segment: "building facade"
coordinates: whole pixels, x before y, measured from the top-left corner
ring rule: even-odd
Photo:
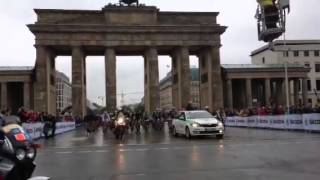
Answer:
[[[270,64],[282,64],[286,63],[303,65],[311,68],[306,80],[307,81],[308,101],[314,105],[317,103],[317,99],[319,99],[320,87],[320,40],[288,40],[286,41],[280,40],[273,42],[273,47],[266,45],[256,50],[251,53],[252,63],[257,65]],[[299,84],[300,103],[302,103],[302,79]],[[290,85],[291,90],[293,87],[293,82]],[[291,94],[291,100],[293,95]]]
[[[222,65],[223,73],[225,107],[232,108],[237,108],[239,109],[275,105],[281,105],[286,106],[286,86],[284,65],[279,64],[260,65],[246,64],[233,64],[231,65]],[[307,86],[306,82],[307,74],[310,70],[310,68],[295,64],[289,64],[287,67],[287,73],[289,82],[293,83],[295,88],[289,89],[289,93],[293,93],[293,97],[289,99],[290,103],[289,106],[298,103],[299,99],[299,85],[300,81],[303,81],[301,89],[301,95],[302,101],[307,101]]]
[[[235,108],[239,109],[264,106],[273,104],[280,105],[286,105],[285,78],[284,66],[280,64],[267,64],[263,65],[243,64],[223,64],[221,67],[223,83],[223,96],[225,107],[230,108]],[[309,72],[310,68],[297,64],[288,64],[288,78],[290,83],[294,84],[294,88],[290,89],[289,92],[294,95],[290,99],[290,105],[298,103],[299,99],[307,100],[307,88],[306,79]],[[170,108],[174,107],[172,100],[172,78],[170,73],[160,81],[160,96],[161,108]],[[199,69],[195,68],[191,68],[191,73],[192,71],[190,91],[192,92],[192,100],[194,107],[199,108],[202,94],[199,93],[200,84]],[[300,81],[304,82],[301,86],[301,97],[299,97],[299,85]]]
[[[72,105],[72,87],[69,79],[64,73],[57,71],[56,74],[56,96],[57,112],[59,113],[63,111],[66,108]]]

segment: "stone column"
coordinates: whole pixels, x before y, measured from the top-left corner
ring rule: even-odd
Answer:
[[[223,88],[221,71],[220,58],[219,47],[217,46],[213,46],[202,50],[199,57],[200,61],[201,83],[200,87],[201,101],[201,107],[208,106],[211,112],[215,111],[219,108],[224,107],[223,98]]]
[[[24,82],[23,89],[23,99],[24,107],[29,109],[30,107],[30,83],[28,82]]]
[[[159,79],[158,58],[158,53],[156,48],[154,47],[150,47],[145,50],[145,56],[144,54],[145,62],[145,95],[144,99],[145,103],[145,110],[150,113],[151,112],[155,111],[156,109],[160,107],[160,100]]]
[[[73,116],[77,116],[81,118],[83,118],[86,114],[86,96],[85,77],[86,79],[85,70],[85,56],[83,51],[81,47],[73,47],[72,50],[72,110]]]
[[[308,93],[307,84],[307,80],[308,79],[304,78],[302,80],[302,103],[305,105],[307,105],[308,101]]]
[[[56,102],[55,71],[55,60],[54,62],[55,57],[52,52],[51,50],[46,47],[42,46],[37,46],[35,70],[36,76],[35,74],[34,91],[34,110],[40,112],[47,112],[47,113],[55,115],[56,113]]]
[[[294,96],[294,104],[297,105],[299,104],[299,90],[300,80],[298,79],[294,79],[294,84],[293,82],[294,85],[293,86],[294,94],[293,92]]]
[[[0,108],[3,109],[7,108],[7,99],[8,101],[7,94],[7,84],[6,82],[2,82],[1,85],[1,100],[0,104],[1,104]]]
[[[178,102],[173,103],[176,104],[178,109],[182,108],[186,108],[190,99],[190,87],[190,70],[189,53],[189,49],[186,47],[178,47],[174,52],[174,60],[177,65],[176,68],[175,72],[177,84],[177,93],[175,93],[175,97],[176,95],[179,97],[175,98]]]
[[[270,79],[268,78],[266,78],[265,81],[265,101],[266,105],[270,105],[271,91]]]
[[[233,108],[233,91],[232,87],[233,89],[232,83],[232,79],[228,79],[227,82],[227,96],[228,104],[228,108]]]
[[[112,111],[116,110],[117,105],[116,84],[116,57],[115,50],[111,48],[107,48],[105,51],[105,60],[106,86],[106,106],[108,111]]]
[[[172,103],[173,107],[178,109],[180,108],[179,101],[179,95],[178,76],[178,65],[179,65],[177,61],[178,61],[174,53],[173,53],[171,57],[172,59],[172,67],[171,74],[172,90]]]
[[[252,90],[251,79],[246,79],[246,91],[247,103],[247,107],[250,108],[252,107]]]

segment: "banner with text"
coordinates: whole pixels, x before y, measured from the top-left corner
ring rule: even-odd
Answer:
[[[285,115],[263,116],[259,116],[241,117],[237,116],[231,117],[227,117],[225,121],[225,126],[244,127],[267,128],[274,129],[287,129],[298,130],[315,131],[319,131],[320,133],[320,114],[304,114],[302,115],[294,114],[292,115]]]
[[[31,137],[31,138],[35,139],[43,137],[43,131],[44,123],[24,123],[22,126],[25,130]],[[75,122],[57,122],[56,125],[56,130],[55,134],[59,134],[70,131],[75,129]]]

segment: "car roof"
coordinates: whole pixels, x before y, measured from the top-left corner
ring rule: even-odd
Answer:
[[[182,112],[208,112],[204,110],[190,110],[188,111],[179,111]]]

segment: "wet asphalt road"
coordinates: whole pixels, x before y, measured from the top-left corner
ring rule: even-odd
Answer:
[[[139,136],[132,134],[128,134],[125,141],[116,141],[111,133],[104,135],[100,131],[88,138],[82,128],[72,132],[58,136],[54,139],[48,140],[39,140],[44,146],[40,151],[36,160],[37,168],[34,175],[46,175],[55,180],[190,180],[237,179],[252,180],[250,179],[265,180],[275,179],[284,180],[320,179],[320,134],[311,134],[299,132],[237,128],[228,128],[224,140],[218,140],[213,137],[207,137],[188,140],[182,137],[175,138],[170,136],[167,131],[143,133]]]

